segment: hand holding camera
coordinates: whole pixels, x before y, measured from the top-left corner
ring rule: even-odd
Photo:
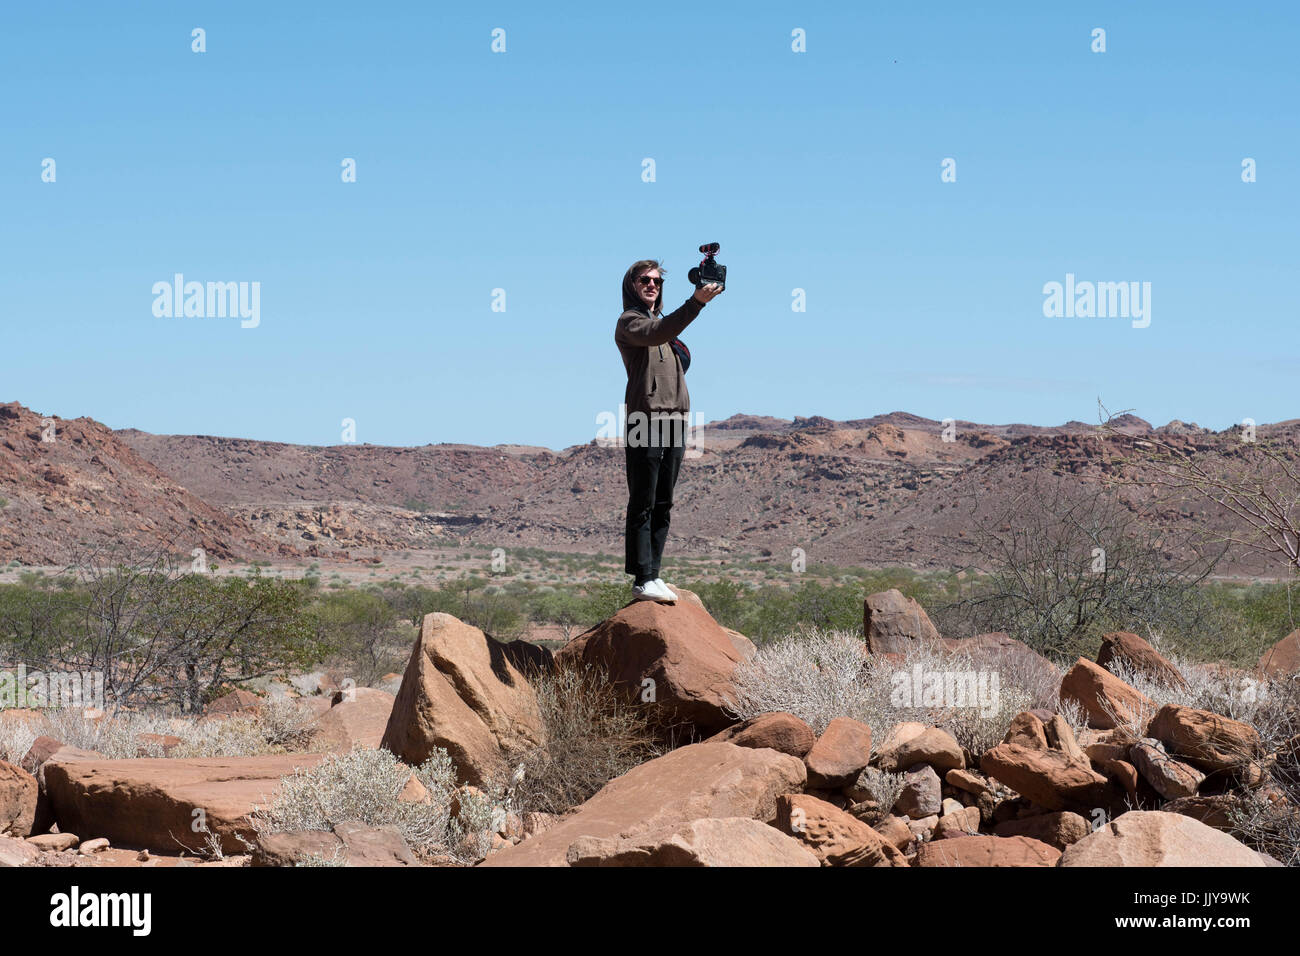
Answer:
[[[695,299],[706,304],[725,289],[726,275],[726,266],[716,262],[715,257],[720,248],[720,244],[715,242],[701,245],[698,250],[705,255],[699,266],[691,269],[688,274],[689,281],[696,286]]]

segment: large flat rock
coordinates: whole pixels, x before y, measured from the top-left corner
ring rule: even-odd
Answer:
[[[784,794],[801,791],[807,779],[803,760],[770,749],[742,747],[723,742],[709,742],[685,746],[639,766],[612,781],[578,809],[538,835],[489,856],[483,866],[566,866],[569,847],[583,837],[603,839],[634,835],[702,819],[744,817],[770,823],[776,816],[778,798]]]
[[[322,754],[287,754],[262,756],[185,759],[146,758],[123,760],[60,760],[57,755],[45,763],[42,769],[51,809],[61,831],[76,833],[84,839],[106,837],[115,845],[175,854],[182,846],[194,852],[206,843],[206,834],[195,830],[201,820],[221,841],[223,853],[247,853],[237,834],[251,840],[254,833],[247,816],[257,807],[270,806],[281,779],[301,767],[314,766],[326,757]]]
[[[1267,865],[1259,854],[1231,836],[1189,816],[1161,811],[1129,811],[1067,848],[1059,861],[1062,867],[1257,867]]]

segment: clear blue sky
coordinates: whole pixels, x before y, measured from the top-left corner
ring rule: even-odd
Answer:
[[[1299,417],[1300,15],[1293,3],[655,3],[644,10],[601,3],[222,3],[9,3],[0,24],[0,312],[4,333],[0,396],[61,417],[91,416],[112,426],[334,445],[344,417],[356,419],[358,440],[381,444],[525,442],[560,447],[591,439],[597,413],[618,407],[625,379],[612,337],[623,270],[639,257],[664,258],[670,308],[685,300],[699,242],[720,240],[730,286],[687,331],[693,407],[708,420],[743,413],[857,418],[895,410],[993,423],[1095,421],[1097,398],[1160,424],[1174,417],[1212,427]],[[151,286],[179,271],[191,280],[261,282],[261,326],[248,330],[231,318],[155,318]],[[1042,286],[1069,273],[1081,280],[1151,282],[1151,326],[1135,330],[1126,318],[1044,318]],[[358,182],[339,181],[343,158],[356,158]],[[957,160],[957,183],[939,181],[943,158]],[[192,28],[206,29],[207,53],[191,53]],[[1256,159],[1258,182],[1241,182],[1242,158]],[[491,30],[505,28],[507,53],[491,53]],[[657,183],[641,182],[642,158],[656,159]],[[806,288],[807,312],[790,311],[793,288]],[[807,53],[791,53],[792,29],[806,30]],[[1091,52],[1093,27],[1106,29],[1106,53]],[[41,182],[43,158],[56,159],[56,183]],[[507,312],[490,311],[495,287],[506,289]]]

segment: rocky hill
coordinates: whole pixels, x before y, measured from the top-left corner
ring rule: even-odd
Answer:
[[[198,497],[136,451],[114,431],[88,417],[68,420],[42,416],[16,403],[0,404],[0,517],[0,563],[17,560],[25,564],[60,564],[93,548],[124,541],[174,540],[188,550],[199,546],[215,557],[254,556],[297,556],[291,544],[277,544],[255,531],[245,520]]]
[[[88,419],[56,423],[61,442],[40,442],[41,417],[13,403],[0,408],[0,496],[10,499],[0,531],[0,559],[42,564],[65,559],[72,540],[190,529],[213,553],[335,559],[464,543],[496,547],[528,546],[560,551],[619,553],[626,491],[621,448],[594,442],[558,451],[526,446],[307,446],[206,436],[164,436],[130,429],[114,432]],[[971,533],[977,511],[996,510],[1027,490],[1036,475],[1061,474],[1083,483],[1100,476],[1122,440],[1101,438],[1095,426],[1073,421],[1055,428],[1015,424],[944,423],[901,412],[850,421],[737,415],[704,427],[701,454],[684,463],[674,514],[674,549],[695,555],[761,554],[785,564],[796,546],[816,563],[952,567],[962,563],[953,546]],[[1157,429],[1132,415],[1115,422],[1125,435],[1160,434],[1194,448],[1235,443],[1236,437],[1176,421]],[[1221,519],[1200,508],[1170,513],[1172,522],[1209,528]],[[1300,445],[1298,422],[1259,427],[1259,433]],[[1262,569],[1239,561],[1229,569],[1248,574]]]

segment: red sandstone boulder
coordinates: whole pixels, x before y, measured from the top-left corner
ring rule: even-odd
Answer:
[[[822,789],[834,789],[852,784],[871,760],[871,729],[866,725],[849,717],[839,717],[832,720],[805,757],[809,786]]]
[[[868,649],[873,654],[891,653],[904,654],[918,642],[923,645],[939,645],[940,637],[923,607],[913,599],[907,598],[896,588],[870,595],[864,600],[864,635]]]
[[[1144,675],[1152,680],[1173,688],[1187,688],[1186,681],[1176,667],[1163,656],[1149,643],[1137,635],[1127,632],[1115,632],[1104,635],[1096,664],[1112,672],[1116,669],[1114,665],[1121,662],[1131,670]]]
[[[918,849],[914,865],[918,867],[1019,867],[1034,866],[1051,867],[1056,865],[1062,853],[1053,847],[1025,836],[1004,837],[984,835],[972,835],[924,843]]]
[[[0,760],[0,834],[16,837],[26,837],[31,835],[36,812],[38,789],[36,778],[21,768]]]
[[[41,852],[39,848],[22,839],[0,836],[0,869],[13,868],[36,865]]]
[[[710,738],[708,742],[727,742],[739,746],[758,748],[768,748],[803,759],[816,743],[816,736],[806,722],[791,714],[780,711],[756,716],[725,730]]]
[[[1109,805],[1110,795],[1107,779],[1093,770],[1087,757],[1070,757],[1060,751],[1025,747],[1021,745],[1004,743],[984,753],[979,768],[987,775],[995,778],[1029,800],[1050,810],[1085,809]]]
[[[1045,727],[1042,720],[1036,715],[1030,712],[1022,712],[1013,718],[1004,737],[1004,743],[1020,745],[1032,749],[1048,749],[1048,742]]]
[[[623,838],[581,837],[569,846],[567,853],[568,865],[578,867],[742,867],[757,866],[780,867],[818,867],[820,860],[797,841],[769,825],[750,818],[704,818]]]
[[[1260,855],[1232,837],[1189,816],[1159,811],[1129,811],[1067,848],[1059,864],[1064,867],[1088,866],[1093,867],[1258,867],[1266,865]]]
[[[779,796],[803,789],[807,781],[803,761],[773,750],[741,747],[728,743],[708,742],[681,747],[643,764],[607,784],[595,796],[541,832],[519,844],[490,855],[482,866],[566,866],[569,847],[583,837],[601,838],[628,837],[705,818],[746,817],[766,822],[775,819]]]
[[[1296,629],[1274,645],[1260,657],[1259,669],[1266,675],[1272,677],[1286,677],[1300,672],[1300,629]]]
[[[1070,811],[1057,811],[1001,822],[994,826],[995,834],[1002,837],[1025,836],[1062,850],[1088,835],[1090,831],[1090,823],[1083,817]]]
[[[1090,726],[1109,730],[1117,725],[1111,711],[1124,723],[1139,724],[1154,708],[1150,700],[1138,691],[1095,663],[1082,658],[1063,677],[1059,695],[1062,701],[1073,700],[1085,710]]]
[[[331,707],[303,729],[310,742],[308,748],[315,752],[347,752],[358,744],[369,749],[376,749],[380,747],[394,707],[395,697],[385,691],[369,688],[356,688],[347,693],[335,693]]]
[[[281,866],[295,866],[312,858],[330,862],[340,862],[346,866],[369,867],[417,866],[418,862],[398,830],[392,826],[373,827],[354,821],[344,821],[328,830],[291,831],[259,834],[255,841],[249,864],[256,867]]]
[[[921,763],[929,764],[941,773],[949,770],[965,768],[964,751],[951,734],[939,728],[930,727],[923,732],[879,754],[876,762],[880,770],[890,772],[904,772]]]
[[[1131,762],[1153,788],[1163,797],[1170,800],[1195,795],[1205,778],[1204,774],[1194,768],[1171,757],[1156,739],[1144,739],[1134,744],[1130,749]]]
[[[735,698],[731,679],[737,664],[752,657],[757,649],[744,637],[721,627],[688,590],[675,589],[681,598],[675,605],[643,600],[629,604],[604,621],[572,640],[556,654],[557,663],[596,666],[629,695],[649,708],[666,725],[689,725],[709,736],[736,722],[727,708]]]
[[[479,785],[504,774],[508,752],[531,749],[543,742],[544,732],[536,698],[524,676],[509,662],[501,643],[446,613],[430,613],[424,619],[380,744],[412,767],[423,763],[437,746],[448,752],[456,766],[460,783]]]
[[[250,692],[240,689],[236,689],[210,702],[204,709],[204,715],[209,716],[228,716],[238,713],[251,713],[260,710],[264,703],[262,698]]]
[[[779,798],[776,826],[783,832],[802,842],[826,866],[864,866],[879,867],[906,866],[907,862],[898,848],[883,835],[852,815],[808,794],[790,794]]]
[[[1150,723],[1148,735],[1161,741],[1170,753],[1183,759],[1201,769],[1210,772],[1238,767],[1259,755],[1262,743],[1256,730],[1248,724],[1208,711],[1173,705],[1166,705],[1160,709]]]
[[[239,837],[251,840],[255,833],[248,816],[256,808],[271,805],[282,777],[324,759],[322,754],[291,754],[233,758],[96,760],[64,760],[57,754],[40,768],[53,815],[61,831],[109,838],[112,844],[173,854],[182,847],[198,852],[207,842],[203,826],[218,838],[224,852],[234,854],[247,852]]]

